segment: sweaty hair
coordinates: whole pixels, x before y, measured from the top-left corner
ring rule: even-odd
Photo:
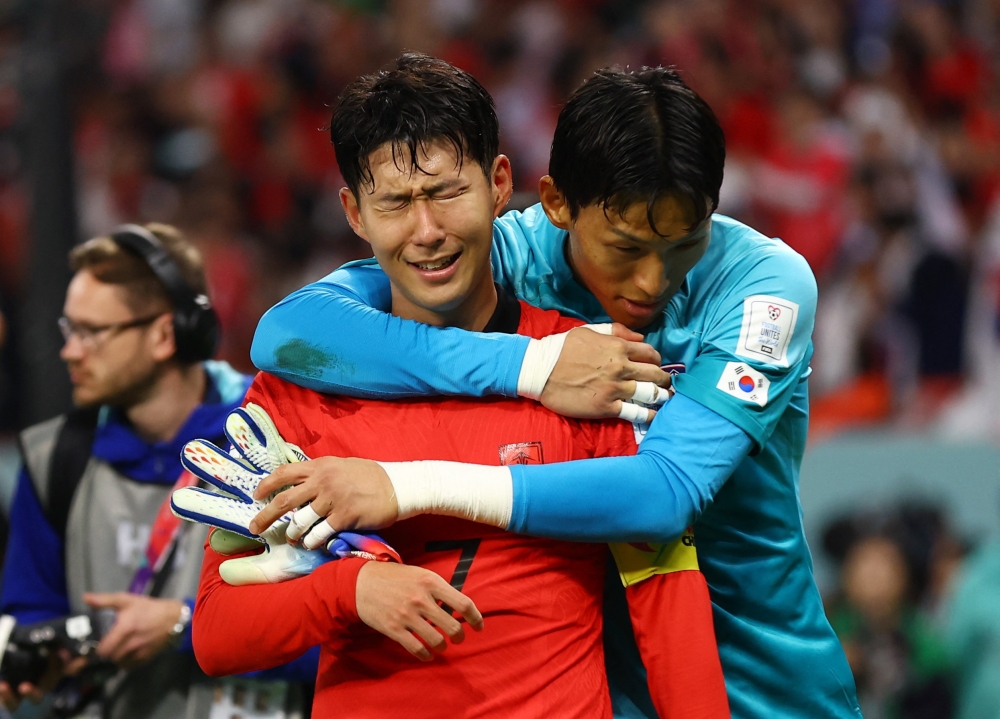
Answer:
[[[391,143],[392,158],[401,169],[408,158],[412,171],[419,171],[418,150],[435,141],[444,141],[454,148],[460,167],[465,158],[472,159],[488,175],[499,152],[499,123],[492,98],[482,85],[468,73],[441,60],[420,53],[405,53],[397,59],[394,68],[363,76],[349,84],[340,95],[331,120],[330,133],[340,170],[350,190],[358,197],[362,184],[371,191],[375,187],[370,165],[370,154],[386,143]]]
[[[173,307],[166,289],[147,264],[133,252],[123,249],[108,236],[92,239],[74,248],[69,255],[70,268],[75,272],[87,270],[102,282],[121,286],[124,291],[124,300],[129,309],[138,314],[143,314],[162,308],[164,312]],[[179,230],[172,226],[158,223],[150,223],[143,226],[160,240],[166,252],[178,267],[183,278],[197,294],[207,294],[207,284],[200,252],[187,241]]]
[[[549,172],[557,188],[564,194],[574,219],[581,208],[598,204],[621,215],[634,203],[646,203],[649,225],[657,232],[653,219],[653,207],[661,197],[672,196],[691,205],[697,219],[691,229],[717,208],[725,159],[725,140],[720,124],[708,104],[685,84],[676,71],[664,67],[644,68],[634,72],[611,67],[598,71],[573,93],[559,115],[551,150]]]

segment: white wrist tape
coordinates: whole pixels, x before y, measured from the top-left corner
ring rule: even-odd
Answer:
[[[521,397],[537,400],[541,397],[542,391],[560,356],[568,331],[538,339],[531,339],[523,359],[517,385],[517,394]],[[584,327],[600,334],[611,335],[612,328],[610,323],[602,324],[582,325]]]
[[[510,522],[513,504],[513,485],[509,469],[504,466],[489,466],[429,460],[409,462],[378,462],[388,475],[395,491],[398,507],[398,519],[402,520],[420,514],[433,514],[457,517],[506,529]]]
[[[556,364],[563,348],[567,333],[556,334],[539,339],[531,339],[525,353],[518,379],[517,388],[518,396],[535,400],[539,399],[546,383]]]

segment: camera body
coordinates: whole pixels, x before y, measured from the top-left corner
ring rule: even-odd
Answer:
[[[92,657],[103,633],[88,614],[79,614],[28,624],[19,624],[15,618],[9,615],[0,616],[0,679],[15,687],[24,682],[35,684],[39,681],[47,668],[52,654],[60,649],[65,649],[75,656]]]

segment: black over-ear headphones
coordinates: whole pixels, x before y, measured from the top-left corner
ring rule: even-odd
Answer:
[[[177,264],[166,251],[158,238],[152,232],[139,225],[128,224],[117,227],[110,237],[120,247],[135,254],[145,262],[157,278],[164,286],[174,308],[173,319],[177,359],[183,362],[196,362],[210,359],[214,354],[219,341],[219,325],[217,316],[206,294],[197,292],[184,278]]]

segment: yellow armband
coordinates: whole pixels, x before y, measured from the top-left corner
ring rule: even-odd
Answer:
[[[609,545],[615,560],[624,586],[636,584],[658,574],[666,574],[679,571],[699,569],[693,531],[689,527],[682,536],[673,542],[665,544],[634,542],[636,543],[613,543]]]

